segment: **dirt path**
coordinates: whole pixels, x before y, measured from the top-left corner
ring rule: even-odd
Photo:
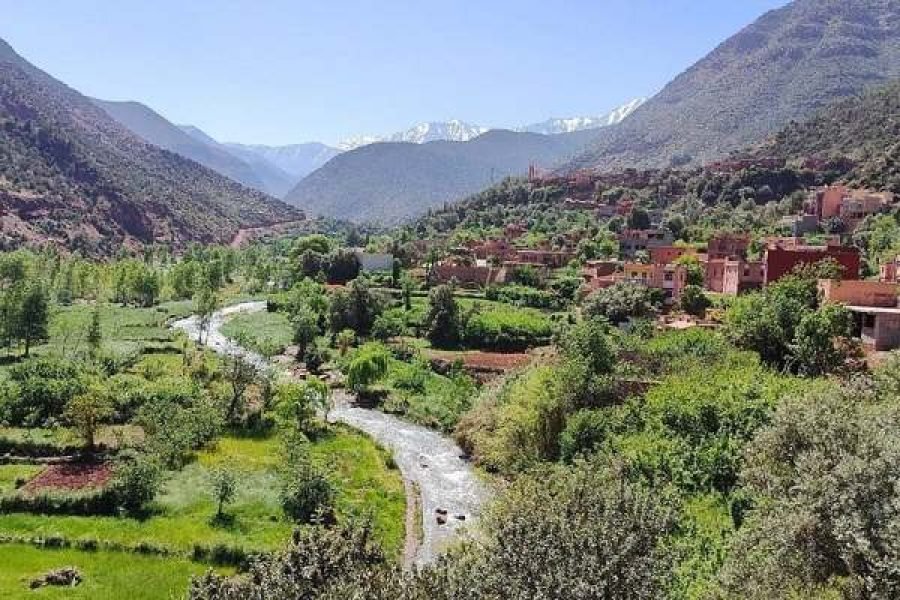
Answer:
[[[469,463],[461,458],[462,453],[454,441],[430,429],[409,423],[380,411],[353,406],[353,397],[344,390],[335,390],[335,407],[330,414],[331,420],[345,423],[369,435],[391,451],[404,479],[407,498],[405,561],[406,565],[432,562],[460,531],[475,521],[489,493]],[[250,302],[229,307],[213,315],[208,332],[204,332],[203,343],[220,353],[239,355],[261,368],[269,368],[268,362],[261,356],[241,347],[220,333],[221,326],[230,315],[242,312],[257,312],[265,309],[264,302]],[[195,316],[174,323],[173,327],[185,331],[195,342],[199,337],[199,321]],[[421,523],[422,540],[417,538]]]

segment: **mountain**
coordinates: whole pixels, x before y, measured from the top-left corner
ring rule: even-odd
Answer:
[[[137,102],[116,102],[93,99],[91,100],[117,121],[131,131],[150,143],[195,161],[249,187],[265,192],[263,184],[250,165],[225,150],[207,142],[196,139],[148,107]]]
[[[594,117],[552,118],[544,122],[528,125],[515,130],[548,135],[566,133],[615,125],[620,123],[644,103],[647,99],[637,98],[611,111],[605,115]]]
[[[111,254],[123,247],[157,242],[183,246],[191,242],[228,243],[240,228],[265,226],[302,217],[302,213],[266,195],[247,188],[198,163],[144,141],[106,113],[91,100],[28,63],[0,39],[0,221],[2,225],[1,245],[8,247],[25,243],[51,243],[95,254]]]
[[[826,161],[839,158],[850,158],[855,164],[848,175],[850,182],[867,187],[900,193],[900,80],[836,103],[804,122],[793,122],[777,134],[753,150],[752,155],[784,158],[790,161],[804,161],[813,157]]]
[[[365,135],[355,136],[341,141],[337,147],[342,151],[349,151],[369,144],[383,142],[405,142],[421,144],[433,141],[468,141],[494,129],[458,120],[452,120],[444,122],[427,122],[416,125],[406,130],[387,136],[375,136]],[[512,131],[535,133],[550,135],[599,128],[619,123],[627,117],[646,100],[642,98],[632,100],[602,116],[563,118],[551,118],[544,122],[513,128]]]
[[[591,148],[567,165],[568,170],[579,168],[614,169],[625,167],[654,167],[707,162],[767,137],[793,120],[804,120],[834,101],[900,76],[900,3],[895,0],[797,0],[782,8],[771,11],[722,44],[670,83],[622,123],[611,128]]]
[[[531,133],[492,130],[466,142],[436,141],[422,144],[390,142],[370,144],[339,155],[301,181],[286,197],[286,201],[312,214],[346,219],[359,222],[369,220],[384,223],[393,223],[470,194],[508,176],[526,173],[530,164],[552,165],[582,149],[598,132],[592,130],[549,136]]]
[[[281,195],[305,176],[323,165],[340,152],[339,150],[317,142],[280,146],[250,145],[231,143],[224,144],[227,149],[246,160],[251,157],[264,160],[284,173],[292,180],[289,186]]]

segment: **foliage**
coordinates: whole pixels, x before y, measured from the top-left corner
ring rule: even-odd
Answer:
[[[95,438],[99,428],[110,420],[114,413],[113,403],[104,389],[95,385],[88,388],[86,392],[79,394],[69,401],[66,407],[65,417],[79,433],[82,437],[88,450],[93,450],[95,445]]]
[[[353,353],[348,362],[345,373],[348,387],[358,393],[364,393],[373,384],[383,377],[387,372],[390,356],[389,350],[382,344],[375,342],[371,342],[362,346]]]
[[[756,598],[780,598],[812,596],[828,588],[840,596],[855,598],[894,598],[900,591],[896,567],[900,550],[895,532],[900,522],[898,495],[900,474],[896,440],[900,432],[900,414],[896,383],[897,358],[892,359],[881,376],[820,388],[793,395],[779,406],[770,425],[759,433],[746,451],[746,464],[742,476],[749,490],[759,501],[737,536],[721,576],[722,587],[729,597]]]
[[[310,523],[315,520],[328,521],[333,519],[335,488],[322,469],[312,461],[306,443],[296,435],[285,435],[284,466],[282,470],[282,482],[280,494],[282,507],[286,515],[297,523]]]
[[[221,521],[224,517],[224,507],[233,501],[237,490],[237,480],[234,471],[228,468],[221,467],[212,470],[210,474],[210,491],[213,498],[217,505],[216,519]]]
[[[62,417],[66,406],[74,397],[85,390],[86,380],[82,369],[73,363],[62,359],[44,357],[17,364],[9,370],[9,385],[5,387],[0,403],[0,418],[7,423],[32,427],[50,423]]]
[[[458,342],[460,335],[460,323],[459,308],[454,295],[453,286],[441,285],[432,289],[429,293],[429,310],[424,322],[427,332],[428,339],[437,347],[445,347],[452,346]]]
[[[530,309],[520,309],[495,305],[488,308],[476,304],[464,317],[462,336],[464,343],[470,347],[506,351],[515,351],[547,344],[550,340],[552,333],[551,323],[545,315]]]
[[[617,325],[634,318],[645,318],[654,314],[660,304],[650,288],[636,283],[628,282],[618,282],[608,288],[596,291],[586,298],[583,308],[583,312],[586,317],[604,317],[612,324]]]
[[[162,469],[155,457],[145,454],[122,455],[117,464],[112,488],[115,492],[119,505],[130,514],[140,514],[154,498],[161,488],[162,480]]]
[[[691,315],[698,316],[703,316],[712,303],[700,287],[696,285],[686,285],[682,291],[680,301],[680,305],[683,311]]]

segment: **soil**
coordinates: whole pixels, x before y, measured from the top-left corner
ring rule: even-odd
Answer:
[[[29,481],[22,489],[26,493],[36,493],[48,490],[60,490],[77,491],[89,489],[101,489],[111,480],[113,473],[113,466],[107,462],[99,463],[70,463],[50,465]]]

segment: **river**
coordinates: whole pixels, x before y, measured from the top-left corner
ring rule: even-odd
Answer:
[[[354,406],[350,394],[343,390],[335,390],[335,404],[329,419],[342,422],[367,434],[392,452],[406,485],[408,508],[421,510],[422,536],[418,541],[416,533],[417,514],[408,514],[405,564],[425,564],[433,561],[460,532],[474,523],[489,495],[488,488],[480,479],[470,463],[461,457],[462,452],[453,440],[433,430],[410,423],[381,411]],[[221,327],[229,317],[238,313],[265,311],[265,302],[248,302],[227,307],[212,315],[208,332],[204,332],[204,344],[220,353],[240,356],[262,369],[275,368],[262,356],[242,347],[221,333]],[[195,316],[174,322],[172,327],[183,331],[196,342],[200,336],[199,319]]]

